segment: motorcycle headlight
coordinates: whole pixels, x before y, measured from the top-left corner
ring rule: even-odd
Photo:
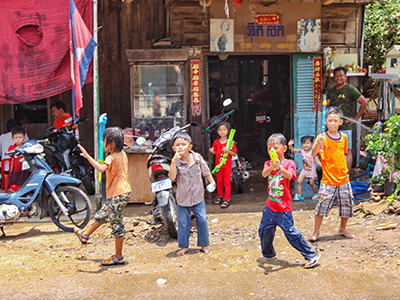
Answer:
[[[24,151],[28,154],[38,154],[43,153],[44,149],[44,147],[40,144],[36,143],[38,144],[31,145],[33,146],[29,146],[25,148],[24,147]]]

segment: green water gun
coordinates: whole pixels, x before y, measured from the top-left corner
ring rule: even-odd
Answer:
[[[221,167],[226,163],[229,154],[226,151],[222,156],[222,157],[218,165],[215,166],[211,173],[214,174],[219,172]],[[228,138],[227,142],[227,146],[226,148],[231,151],[234,143],[233,140],[234,135],[236,131],[235,129],[231,129]]]

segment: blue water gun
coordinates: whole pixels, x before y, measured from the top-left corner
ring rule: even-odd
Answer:
[[[98,157],[100,162],[104,161],[104,151],[103,140],[103,136],[105,129],[107,121],[107,113],[103,113],[99,118],[99,135],[98,139],[99,149],[99,153]],[[101,185],[102,181],[102,173],[99,173],[99,182]]]
[[[322,136],[324,136],[324,133],[326,129],[326,116],[327,102],[327,98],[326,94],[323,94],[322,111],[321,125],[322,131]],[[323,153],[323,143],[321,146],[321,150]]]

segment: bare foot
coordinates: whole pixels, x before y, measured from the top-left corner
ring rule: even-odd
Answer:
[[[349,239],[351,239],[355,238],[355,236],[345,229],[344,230],[340,230],[338,231],[338,235],[343,236]]]
[[[211,251],[208,247],[208,246],[204,247],[203,247],[199,250],[202,252],[206,254],[212,253],[211,252]]]
[[[190,249],[188,248],[183,248],[179,250],[176,252],[177,255],[182,256]]]
[[[269,261],[274,260],[278,257],[277,256],[271,257],[265,257],[264,256],[256,258],[256,261],[261,263],[265,263]]]
[[[315,233],[307,240],[311,242],[316,242],[317,241],[319,237],[319,233]]]

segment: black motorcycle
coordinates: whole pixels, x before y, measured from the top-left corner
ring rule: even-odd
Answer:
[[[77,146],[78,145],[78,141],[75,136],[74,131],[74,125],[70,125],[57,130],[53,127],[48,128],[45,135],[41,139],[41,143],[43,146],[47,161],[52,168],[57,172],[61,174],[66,174],[74,177],[80,179],[88,194],[91,195],[95,194],[95,190],[92,178],[92,170],[87,161],[87,160],[80,155],[81,151]],[[84,119],[80,121],[87,120]]]

